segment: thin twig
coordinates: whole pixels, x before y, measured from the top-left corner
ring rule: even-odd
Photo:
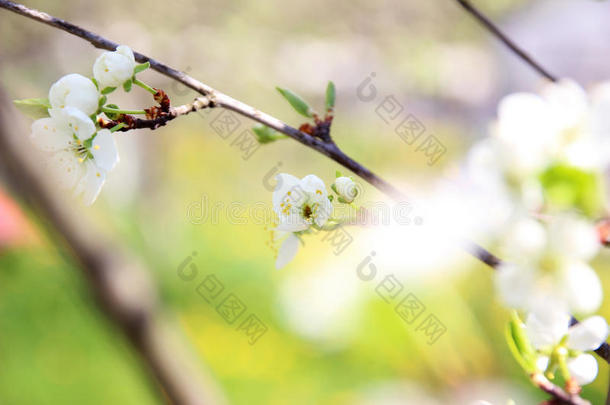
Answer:
[[[544,403],[550,405],[591,405],[591,403],[581,397],[577,394],[571,394],[565,391],[558,386],[554,384],[541,374],[539,373],[531,375],[531,381],[540,389],[553,397],[553,399]]]
[[[475,7],[474,7],[469,0],[456,0],[463,8],[473,16],[488,30],[520,58],[540,74],[552,82],[556,82],[558,79],[553,75],[532,57],[522,49],[506,35],[487,17]]]
[[[214,106],[207,97],[197,97],[192,103],[186,104],[176,107],[170,107],[168,113],[162,113],[158,118],[150,119],[141,119],[130,115],[124,114],[115,120],[107,120],[101,117],[98,117],[97,121],[100,126],[104,128],[112,128],[119,124],[126,124],[117,131],[124,132],[136,129],[148,129],[155,130],[162,126],[166,125],[166,123],[178,117],[206,108],[210,108]]]
[[[344,153],[332,140],[324,141],[304,133],[286,124],[274,117],[229,96],[173,68],[140,53],[134,51],[134,55],[137,61],[141,63],[150,62],[151,68],[175,80],[196,91],[209,99],[211,105],[225,108],[268,126],[290,137],[304,145],[319,152],[345,167],[387,195],[399,201],[407,201],[406,196],[399,190]],[[0,8],[4,8],[77,36],[91,43],[94,47],[109,50],[115,50],[118,44],[89,31],[63,20],[44,13],[7,0],[0,0]],[[465,250],[483,263],[496,269],[503,261],[481,246],[471,241],[463,241]],[[595,352],[607,362],[610,362],[610,345],[604,342]]]

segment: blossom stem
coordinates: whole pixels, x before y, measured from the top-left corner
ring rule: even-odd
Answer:
[[[156,90],[150,86],[134,77],[133,80],[133,84],[134,84],[144,89],[154,95],[158,94],[157,93],[157,90]]]
[[[121,129],[129,126],[121,122],[110,129],[110,132],[113,133]]]
[[[116,114],[131,114],[129,115],[138,114],[142,114],[142,115],[146,114],[146,111],[142,110],[129,110],[117,109],[106,107],[102,107],[101,110],[102,112]]]

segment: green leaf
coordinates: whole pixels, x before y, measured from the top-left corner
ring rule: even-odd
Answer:
[[[135,66],[134,71],[134,75],[143,71],[149,68],[150,66],[150,62],[147,61],[147,62]]]
[[[116,90],[116,87],[106,87],[100,92],[104,95],[110,94],[111,93]]]
[[[335,102],[335,93],[336,95],[335,87],[334,83],[330,80],[327,85],[326,92],[326,106],[327,110],[332,109],[334,108]]]
[[[338,169],[336,172],[336,178],[342,177],[342,175],[340,171]]]
[[[98,108],[99,106],[100,108],[107,102],[107,98],[104,94],[99,100],[98,104]]]
[[[130,79],[123,83],[123,88],[126,92],[130,92],[130,91],[132,87],[133,81]]]
[[[34,119],[44,118],[49,116],[48,110],[51,106],[49,100],[46,98],[33,98],[29,99],[15,100],[13,102],[18,109],[24,114]]]
[[[602,209],[604,204],[604,194],[602,178],[596,172],[589,172],[579,168],[562,164],[558,164],[551,167],[540,175],[540,181],[542,185],[545,199],[552,208],[559,210],[573,209],[575,208],[582,211],[586,215],[592,217],[596,217]]]
[[[279,133],[273,129],[267,126],[260,124],[256,124],[252,129],[256,136],[259,143],[263,144],[270,143],[279,139],[285,138],[285,136]]]
[[[280,87],[275,87],[278,91],[290,104],[298,113],[306,117],[310,118],[312,117],[312,113],[311,109],[305,101],[299,96],[288,89],[284,89]]]
[[[533,348],[525,331],[523,323],[514,310],[511,315],[511,319],[508,324],[505,333],[506,340],[510,350],[514,357],[524,370],[529,373],[535,372],[537,367],[536,362],[537,357],[535,349]]]
[[[91,78],[92,81],[96,87],[99,92],[99,85],[96,79],[95,78]]]

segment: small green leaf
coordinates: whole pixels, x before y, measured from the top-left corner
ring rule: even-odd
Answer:
[[[123,83],[123,88],[126,92],[130,92],[133,83],[131,79],[129,79]]]
[[[336,178],[342,177],[342,175],[340,171],[338,169],[336,172]]]
[[[334,83],[330,80],[327,85],[326,92],[326,106],[327,110],[333,109],[335,104],[335,93],[336,95],[335,87]]]
[[[98,108],[99,106],[100,108],[107,102],[107,98],[104,94],[99,100],[98,104]]]
[[[135,66],[134,71],[134,75],[143,71],[149,68],[150,66],[150,62],[147,61],[147,62]]]
[[[537,367],[536,362],[537,356],[534,348],[533,348],[525,331],[523,323],[514,310],[511,315],[511,319],[506,329],[506,340],[510,350],[514,357],[524,370],[529,373],[535,372]]]
[[[96,87],[99,92],[99,85],[96,79],[92,77],[91,79],[94,84]]]
[[[284,89],[280,87],[275,87],[278,91],[290,104],[298,113],[306,117],[310,118],[312,117],[312,113],[311,109],[305,101],[299,96],[288,89]]]
[[[256,124],[252,129],[256,136],[259,143],[263,144],[270,143],[279,139],[285,138],[285,136],[279,133],[273,129],[267,126],[260,124]]]
[[[30,117],[35,119],[44,118],[49,116],[48,110],[51,106],[49,100],[45,98],[32,98],[30,99],[14,100],[13,102],[18,109],[24,114]]]
[[[100,92],[104,95],[110,94],[111,93],[116,90],[116,87],[106,87]]]

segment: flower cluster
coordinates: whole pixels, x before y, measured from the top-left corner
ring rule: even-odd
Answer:
[[[332,202],[334,196],[328,194],[324,182],[318,177],[312,174],[308,175],[301,179],[287,173],[281,173],[276,176],[277,184],[272,197],[273,207],[278,217],[278,222],[273,235],[273,245],[280,243],[281,245],[277,251],[276,268],[280,269],[293,259],[298,251],[301,236],[314,231],[331,230],[335,226],[340,224],[339,220],[332,218],[333,207]],[[351,178],[343,176],[337,171],[337,178],[331,188],[337,195],[337,200],[342,203],[352,203],[358,194],[356,185]]]
[[[93,66],[93,79],[75,73],[69,74],[61,78],[51,86],[47,99],[33,99],[16,101],[18,105],[41,106],[41,117],[32,124],[30,139],[35,147],[46,154],[45,166],[57,181],[57,186],[65,190],[73,190],[75,196],[82,196],[84,204],[90,205],[96,200],[106,179],[106,175],[117,165],[119,158],[115,141],[112,132],[120,128],[105,129],[100,126],[98,118],[101,114],[115,114],[124,112],[115,105],[107,104],[107,95],[121,85],[128,92],[132,83],[138,83],[135,74],[147,68],[148,64],[136,65],[133,53],[128,46],[120,46],[113,52],[105,52],[98,57]]]
[[[499,241],[504,261],[496,273],[495,282],[499,296],[506,306],[526,312],[526,335],[535,359],[529,372],[545,372],[550,379],[558,369],[565,379],[580,385],[591,383],[597,374],[597,364],[592,356],[582,353],[598,348],[607,337],[608,326],[603,318],[594,316],[570,328],[570,314],[589,315],[598,310],[603,298],[601,283],[590,263],[600,249],[600,238],[592,220],[603,213],[605,205],[602,185],[604,174],[610,164],[610,140],[605,135],[610,128],[606,113],[610,105],[610,84],[599,86],[589,94],[573,81],[563,80],[547,85],[540,94],[520,93],[507,96],[499,104],[497,121],[493,127],[492,136],[475,145],[469,157],[467,167],[490,184],[510,201],[513,213]]]

